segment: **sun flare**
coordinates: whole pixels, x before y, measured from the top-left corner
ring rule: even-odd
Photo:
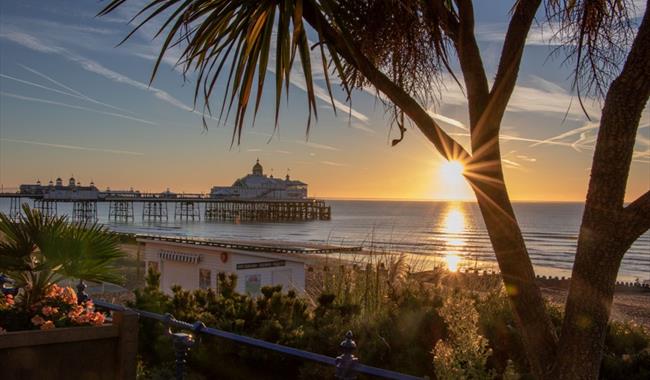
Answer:
[[[464,167],[462,163],[458,161],[453,160],[445,162],[441,165],[440,174],[444,181],[454,182],[463,179]]]
[[[450,160],[442,163],[439,167],[436,179],[436,183],[438,190],[436,196],[437,199],[452,200],[468,200],[472,198],[471,190],[464,176],[465,171],[465,167],[463,163],[457,160]]]

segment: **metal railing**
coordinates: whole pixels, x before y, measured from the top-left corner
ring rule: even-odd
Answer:
[[[192,324],[175,319],[171,314],[162,315],[144,310],[135,309],[98,300],[93,300],[94,305],[98,308],[114,311],[133,311],[141,317],[159,321],[169,328],[167,333],[171,338],[175,353],[176,379],[182,380],[185,369],[186,361],[190,351],[196,342],[194,335],[203,334],[214,336],[244,345],[263,349],[328,366],[335,366],[335,379],[350,380],[356,379],[358,374],[365,374],[385,379],[404,380],[422,380],[423,378],[400,373],[359,363],[358,359],[354,354],[356,347],[351,330],[347,332],[340,346],[342,354],[336,358],[265,341],[205,326],[202,322],[198,321]],[[78,288],[79,300],[87,299],[85,292],[85,284],[79,283]],[[181,329],[192,333],[172,333],[171,328]]]

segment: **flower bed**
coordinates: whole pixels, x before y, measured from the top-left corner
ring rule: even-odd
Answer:
[[[46,330],[57,328],[77,326],[98,326],[103,324],[105,320],[105,315],[94,310],[94,306],[91,300],[79,303],[76,294],[72,288],[59,286],[55,284],[50,286],[42,298],[33,304],[20,307],[15,301],[12,295],[0,295],[0,334],[10,331],[31,330],[35,329]]]

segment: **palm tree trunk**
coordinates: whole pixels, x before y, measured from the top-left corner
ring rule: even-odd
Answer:
[[[499,266],[505,287],[516,316],[519,329],[522,333],[526,355],[529,360],[532,372],[539,378],[545,378],[551,368],[555,355],[557,344],[557,339],[553,325],[545,309],[540,289],[536,284],[534,271],[527,252],[522,233],[519,227],[505,186],[481,181],[471,181]]]
[[[622,206],[640,118],[650,95],[650,14],[647,8],[645,15],[625,64],[620,74],[612,83],[605,100],[593,161],[591,176],[566,307],[555,371],[558,379],[594,379],[598,378],[617,274],[623,255],[631,245],[650,226],[650,197],[647,193],[627,208]]]

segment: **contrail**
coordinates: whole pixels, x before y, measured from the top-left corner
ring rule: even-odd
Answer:
[[[47,75],[25,65],[19,64],[22,68],[51,82],[67,90],[81,98],[90,102],[110,108],[123,112],[134,114],[133,111],[128,110],[100,101],[82,93],[58,81]]]
[[[73,93],[70,93],[53,88],[41,85],[40,84],[25,80],[14,77],[4,74],[0,74],[1,78],[9,79],[14,81],[46,90],[75,98],[82,100],[89,101],[93,103],[101,105],[118,110],[123,110],[118,107],[115,107],[105,103],[97,101],[85,96],[80,96]],[[127,112],[131,112],[126,110],[125,110]]]
[[[79,146],[58,144],[48,143],[35,141],[15,139],[4,138],[0,138],[1,141],[26,144],[32,145],[43,146],[66,149],[99,152],[117,154],[126,155],[143,156],[145,153],[128,151],[109,149]]]
[[[157,125],[156,123],[146,120],[133,117],[126,115],[110,112],[99,110],[91,108],[63,103],[39,98],[24,96],[16,94],[5,92],[0,91],[0,95],[22,100],[28,101],[37,102],[65,107],[73,109],[82,110],[96,113],[111,116],[117,117],[151,125]]]

